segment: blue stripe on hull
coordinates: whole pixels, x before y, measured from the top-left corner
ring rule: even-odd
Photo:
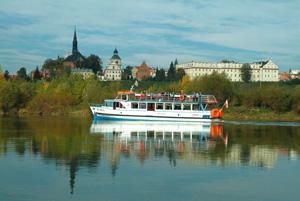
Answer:
[[[120,121],[158,121],[170,121],[185,122],[183,121],[190,122],[211,122],[219,122],[222,120],[218,119],[192,119],[184,118],[186,119],[180,118],[171,118],[147,117],[138,117],[132,118],[134,117],[120,116],[114,116],[98,114],[95,114],[94,116],[94,120],[101,120]]]
[[[115,117],[103,115],[95,115],[94,118],[94,120],[112,120],[119,121],[123,120],[130,121],[138,121],[137,119],[125,118]],[[141,120],[143,120],[142,118]]]

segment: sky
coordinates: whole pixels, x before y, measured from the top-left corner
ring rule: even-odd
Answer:
[[[226,59],[244,63],[270,59],[279,66],[280,71],[286,71],[290,69],[300,69],[300,0],[146,0],[83,0],[0,0],[0,63],[4,69],[14,73],[23,66],[30,70],[42,65],[45,59],[65,55],[71,52],[73,33],[76,25],[79,51],[84,55],[97,54],[106,66],[113,53],[114,47],[118,49],[124,67],[128,65],[139,65],[144,61],[154,67],[168,68],[169,64],[177,58],[179,63],[195,61],[210,61],[214,62]]]

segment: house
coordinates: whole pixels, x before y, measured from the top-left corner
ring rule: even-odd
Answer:
[[[139,66],[137,66],[132,69],[132,75],[133,79],[142,80],[146,79],[150,77],[155,77],[155,74],[156,72],[154,68],[147,65],[145,61]]]
[[[74,74],[80,75],[84,78],[82,79],[87,79],[92,77],[96,75],[94,73],[91,69],[87,69],[81,68],[83,69],[78,68],[75,68],[71,69],[71,74],[75,75]]]

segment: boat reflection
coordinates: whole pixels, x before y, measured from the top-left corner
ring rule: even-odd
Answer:
[[[167,122],[159,122],[125,121],[121,122],[107,121],[94,121],[89,131],[94,134],[99,134],[103,135],[105,139],[103,143],[110,147],[113,146],[114,154],[112,155],[118,156],[122,154],[129,156],[136,156],[142,165],[146,161],[144,160],[155,157],[168,157],[171,165],[176,166],[177,159],[181,159],[185,160],[194,161],[194,156],[197,157],[201,152],[207,155],[208,151],[212,151],[215,150],[217,145],[223,147],[223,148],[227,146],[228,139],[227,135],[224,137],[222,124],[202,123],[189,123]],[[111,161],[119,161],[114,159]]]
[[[204,166],[216,165],[221,166],[254,166],[266,168],[272,168],[278,157],[278,148],[259,144],[251,145],[247,143],[239,142],[239,138],[236,137],[229,141],[228,129],[224,132],[222,124],[208,123],[189,123],[167,122],[157,122],[125,121],[121,122],[109,121],[94,121],[90,128],[90,132],[94,135],[100,135],[104,137],[102,144],[104,149],[103,153],[109,153],[112,164],[115,162],[117,163],[122,155],[128,157],[134,156],[142,165],[148,159],[168,157],[171,165],[176,165],[178,161],[186,163],[194,163]],[[252,140],[251,137],[246,137],[249,142]],[[231,137],[235,136],[239,132],[235,132]]]
[[[222,124],[210,123],[193,123],[163,122],[136,121],[124,121],[120,122],[110,121],[94,121],[90,128],[90,132],[94,134],[101,134],[105,136],[105,139],[117,140],[121,142],[124,141],[128,142],[145,141],[160,142],[164,141],[175,142],[206,142],[219,139],[223,141],[226,145],[228,141],[228,136],[223,136],[223,129]]]

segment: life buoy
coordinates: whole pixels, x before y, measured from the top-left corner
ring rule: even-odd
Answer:
[[[222,118],[223,114],[222,110],[216,109],[212,109],[211,113],[211,117],[214,118]]]
[[[180,95],[180,101],[183,101],[184,99],[184,95]]]
[[[211,128],[211,137],[215,138],[220,137],[221,137],[223,133],[223,129],[221,125],[213,125]]]

